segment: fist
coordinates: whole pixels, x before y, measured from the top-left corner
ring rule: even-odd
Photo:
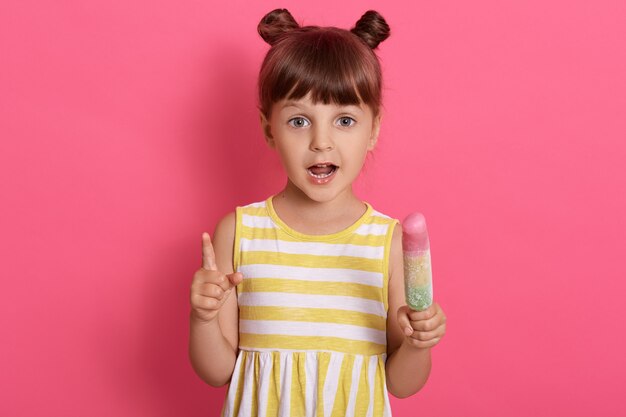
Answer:
[[[442,309],[437,303],[433,303],[430,307],[422,311],[415,311],[405,305],[398,309],[398,322],[406,337],[405,342],[414,347],[419,348],[430,348],[436,345],[444,335],[446,330],[446,317]]]
[[[216,318],[220,309],[228,298],[236,285],[242,281],[243,277],[241,273],[224,274],[217,269],[214,252],[210,237],[207,232],[202,234],[202,266],[199,270],[195,272],[190,293],[190,301],[192,309],[192,313],[201,321],[210,322]]]

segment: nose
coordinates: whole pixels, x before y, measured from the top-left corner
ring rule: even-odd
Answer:
[[[312,130],[312,136],[310,144],[310,150],[315,152],[328,151],[332,150],[334,147],[334,143],[328,130],[317,127],[319,128]]]

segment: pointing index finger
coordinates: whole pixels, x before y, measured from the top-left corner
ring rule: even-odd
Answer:
[[[204,232],[202,235],[202,268],[208,270],[217,270],[217,266],[215,260],[215,255],[211,241],[211,239],[208,233]]]

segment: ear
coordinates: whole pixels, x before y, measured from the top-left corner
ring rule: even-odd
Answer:
[[[382,114],[380,111],[379,114],[373,119],[372,126],[372,134],[369,141],[368,145],[367,150],[370,151],[374,149],[377,142],[380,131],[380,129],[382,118]]]
[[[274,148],[275,147],[275,143],[273,137],[271,133],[271,126],[265,115],[260,111],[259,113],[260,117],[261,129],[262,127],[263,134],[267,143],[270,148]]]

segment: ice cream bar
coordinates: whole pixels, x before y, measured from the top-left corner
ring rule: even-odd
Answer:
[[[419,311],[425,310],[432,304],[433,296],[431,262],[429,240],[424,216],[420,212],[416,212],[409,215],[404,221],[402,226],[403,232],[403,239],[404,274],[406,301],[408,306],[414,310]]]

